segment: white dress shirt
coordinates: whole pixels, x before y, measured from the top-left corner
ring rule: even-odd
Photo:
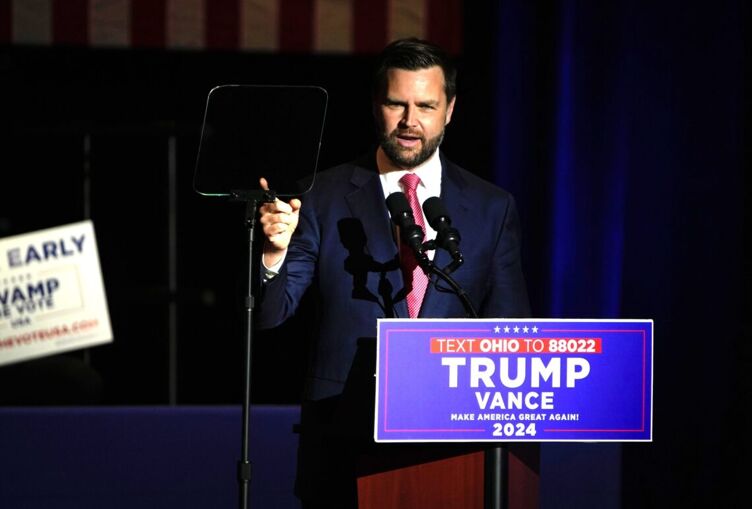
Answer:
[[[416,189],[416,193],[421,204],[431,197],[439,197],[441,190],[441,165],[438,148],[429,159],[409,172],[414,173],[420,177],[420,183]],[[391,194],[395,192],[406,192],[399,180],[409,171],[407,170],[399,170],[384,173],[380,173],[380,178],[385,197],[385,199]],[[423,217],[426,230],[426,240],[431,240],[436,238],[436,231],[428,224],[427,220]],[[434,251],[428,251],[429,258],[433,259]]]

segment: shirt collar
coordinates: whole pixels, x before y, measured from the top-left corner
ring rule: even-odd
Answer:
[[[441,189],[441,162],[438,148],[431,157],[420,165],[410,170],[397,170],[379,174],[386,196],[392,192],[398,191],[402,190],[399,181],[405,174],[409,172],[414,173],[420,177],[421,181],[418,187],[419,194],[425,194],[420,191],[425,191],[426,196],[439,196]]]

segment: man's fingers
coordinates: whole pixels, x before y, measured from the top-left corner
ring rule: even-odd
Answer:
[[[302,205],[300,199],[291,199],[289,203],[278,199],[270,203],[265,203],[259,208],[260,216],[260,221],[263,226],[263,231],[271,245],[277,250],[287,249],[290,241],[290,238],[298,223],[298,212]],[[269,191],[268,181],[262,177],[258,180],[263,191]]]
[[[295,213],[301,208],[302,204],[300,200],[295,198],[290,200],[289,204],[291,208],[291,212]]]
[[[259,209],[262,214],[286,214],[293,213],[294,211],[291,205],[281,200],[277,200],[271,203],[266,203],[262,205]]]
[[[275,202],[263,204],[260,208],[261,213],[295,213],[300,209],[302,204],[299,199],[291,199],[289,203],[283,201],[275,198]],[[263,177],[259,177],[259,182],[261,189],[265,191],[269,191],[269,187],[267,179]]]
[[[293,207],[289,204],[281,200],[277,199],[272,205],[276,207],[276,212],[280,213],[284,213],[288,214],[294,212]]]
[[[279,224],[292,225],[296,225],[298,221],[297,215],[297,211],[293,210],[286,212],[275,210],[266,209],[261,211],[260,222],[264,225],[274,225]]]

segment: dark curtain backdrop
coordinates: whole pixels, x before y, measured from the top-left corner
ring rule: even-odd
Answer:
[[[746,131],[749,121],[744,36],[749,10],[742,2],[535,2],[511,0],[500,3],[496,47],[496,110],[495,179],[518,197],[525,235],[524,253],[535,317],[654,318],[654,440],[652,444],[597,445],[544,445],[542,458],[543,498],[546,507],[619,507],[660,507],[676,503],[684,507],[734,507],[744,500],[748,446],[750,342],[747,293],[748,255],[745,216]]]

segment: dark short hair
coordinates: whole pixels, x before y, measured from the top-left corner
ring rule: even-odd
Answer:
[[[373,83],[373,99],[379,98],[386,91],[387,81],[387,73],[389,69],[398,69],[414,71],[437,66],[442,67],[445,83],[444,88],[448,103],[456,94],[456,80],[457,70],[452,60],[444,50],[433,43],[415,38],[397,39],[385,47],[378,58]]]

